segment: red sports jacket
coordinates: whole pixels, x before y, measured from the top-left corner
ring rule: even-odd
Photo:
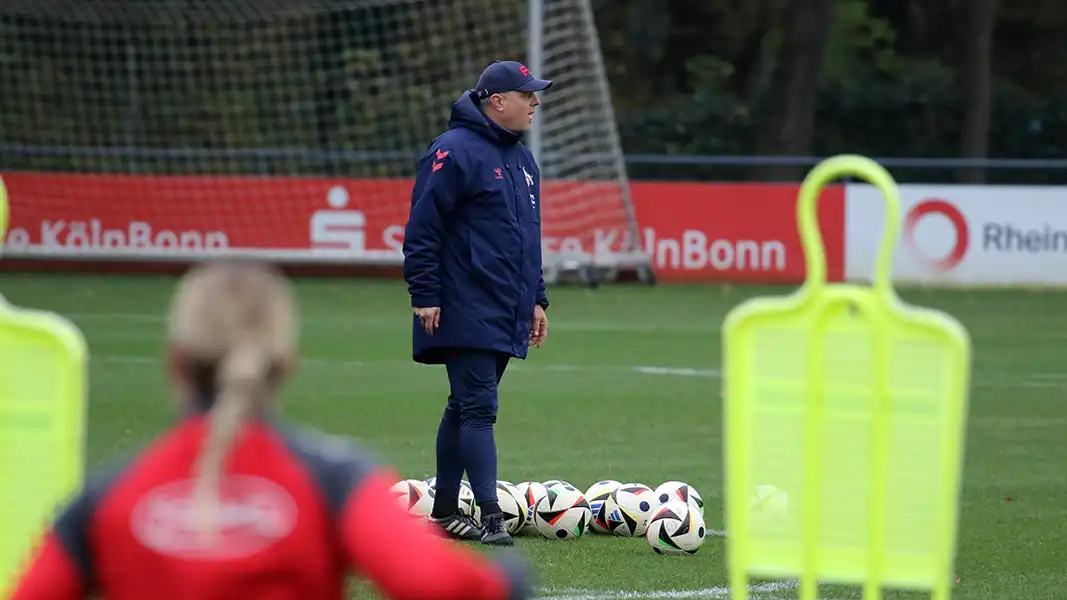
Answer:
[[[204,416],[195,416],[180,423],[133,460],[90,478],[86,486],[60,514],[16,588],[12,600],[80,600],[92,595],[108,600],[310,600],[346,598],[346,577],[352,572],[371,581],[385,597],[399,599],[509,600],[527,597],[529,590],[521,565],[502,560],[492,564],[481,555],[435,536],[428,527],[407,514],[387,491],[399,479],[393,471],[378,466],[366,451],[345,440],[275,422],[257,421],[246,426],[232,448],[221,490],[220,534],[208,541],[194,531],[191,469],[206,431]]]

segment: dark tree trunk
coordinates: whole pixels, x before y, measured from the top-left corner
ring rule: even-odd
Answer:
[[[962,66],[962,76],[964,91],[965,112],[961,140],[961,156],[968,158],[984,158],[988,156],[989,135],[991,112],[991,47],[998,0],[972,0],[967,16],[964,59]],[[985,169],[975,167],[959,169],[958,178],[962,183],[982,183],[985,179]]]
[[[757,142],[758,153],[764,155],[808,155],[812,151],[817,93],[825,49],[836,12],[836,0],[792,0],[788,5],[785,17],[785,37],[780,49],[771,80]],[[772,169],[760,168],[753,174],[760,178],[777,179],[800,179],[806,169],[793,167],[777,167]]]
[[[758,95],[759,89],[762,84],[762,67],[765,61],[774,58],[764,56],[762,51],[764,39],[776,26],[777,15],[782,11],[786,0],[764,0],[758,4],[751,26],[744,32],[732,54],[734,71],[730,79],[731,91],[738,97],[750,101]]]

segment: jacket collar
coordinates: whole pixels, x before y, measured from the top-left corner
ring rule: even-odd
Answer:
[[[453,104],[449,124],[450,129],[462,128],[470,130],[480,135],[496,145],[506,148],[513,146],[523,139],[523,133],[512,131],[502,127],[486,116],[472,91],[467,91]]]

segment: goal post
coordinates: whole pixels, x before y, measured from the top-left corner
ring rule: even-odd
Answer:
[[[529,141],[541,156],[545,278],[556,281],[574,273],[587,278],[611,277],[625,267],[650,277],[649,260],[639,250],[636,219],[589,0],[216,0],[146,0],[132,4],[108,0],[13,0],[0,6],[0,59],[6,66],[0,104],[0,169],[11,194],[11,229],[3,249],[6,258],[182,262],[220,256],[249,256],[293,264],[398,266],[416,159],[446,126],[451,105],[492,60],[525,59],[536,43],[540,60],[534,72],[557,83],[543,95],[540,130]],[[539,7],[539,23],[529,17]]]
[[[551,216],[544,217],[543,232],[548,241],[545,262],[546,278],[555,279],[568,272],[576,273],[582,281],[613,279],[621,268],[631,269],[646,283],[652,281],[651,260],[640,249],[640,238],[607,77],[590,0],[529,0],[531,8],[530,22],[536,25],[535,10],[541,10],[540,45],[533,53],[541,62],[544,75],[553,79],[555,85],[546,93],[541,117],[539,142],[545,207]]]

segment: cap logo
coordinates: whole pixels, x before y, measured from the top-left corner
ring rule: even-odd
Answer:
[[[530,72],[528,68],[523,65],[519,65],[518,69],[522,75],[528,77],[530,76]]]

